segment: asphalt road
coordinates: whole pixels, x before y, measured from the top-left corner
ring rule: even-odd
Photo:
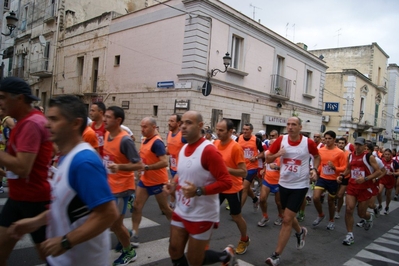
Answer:
[[[282,256],[281,265],[340,265],[357,266],[366,265],[382,266],[399,265],[399,202],[392,202],[390,215],[382,215],[376,219],[373,228],[369,231],[356,227],[354,228],[355,244],[349,247],[341,244],[346,232],[343,211],[340,218],[336,220],[336,227],[334,231],[326,230],[327,218],[317,227],[313,228],[311,224],[317,215],[313,205],[307,205],[305,221],[300,224],[308,228],[308,234],[305,247],[301,250],[295,249],[295,237],[290,239]],[[143,214],[144,219],[139,234],[141,245],[137,248],[138,258],[132,265],[172,265],[168,255],[169,223],[159,210],[154,197],[150,197],[144,209]],[[261,219],[260,211],[254,212],[250,199],[243,210],[243,215],[248,225],[248,232],[251,242],[246,254],[237,256],[241,266],[250,265],[265,265],[264,260],[274,251],[277,241],[280,227],[272,224],[277,214],[273,195],[268,199],[270,221],[267,226],[262,228],[257,226],[257,222]],[[229,244],[237,245],[239,238],[238,229],[230,217],[228,212],[223,204],[220,214],[221,219],[219,228],[213,232],[210,248],[216,250],[222,250]],[[16,266],[31,265],[45,265],[38,258],[34,248],[27,236],[24,240],[20,241],[12,253],[8,265]],[[0,194],[0,210],[6,199],[7,193]],[[119,254],[112,252],[109,265]],[[127,226],[132,227],[128,216],[125,220]],[[324,202],[323,208],[326,213],[328,205]],[[116,238],[112,235],[113,247],[116,243]],[[355,215],[355,221],[359,220]]]

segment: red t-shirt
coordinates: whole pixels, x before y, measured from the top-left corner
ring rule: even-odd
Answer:
[[[9,189],[9,197],[14,200],[21,201],[37,202],[50,200],[50,185],[47,180],[48,176],[48,170],[51,160],[52,152],[53,148],[52,143],[49,139],[49,132],[45,127],[47,121],[43,114],[39,111],[34,109],[26,116],[17,122],[11,133],[7,148],[8,154],[15,156],[19,152],[37,154],[30,173],[27,178],[8,179]]]
[[[94,130],[98,140],[99,155],[100,153],[101,157],[103,157],[103,153],[104,139],[106,131],[105,126],[103,121],[101,125],[99,128],[96,128],[96,124],[95,121],[93,121],[91,126],[93,130]]]
[[[270,153],[274,154],[278,152],[280,149],[281,144],[283,136],[281,136],[277,138],[269,148]],[[308,139],[308,145],[309,153],[314,156],[317,155],[319,155],[317,147],[314,141],[309,138]],[[302,134],[297,142],[291,141],[288,137],[288,142],[290,146],[295,146],[299,145],[302,140]]]

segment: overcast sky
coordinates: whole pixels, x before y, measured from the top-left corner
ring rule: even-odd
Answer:
[[[375,41],[389,56],[388,63],[395,63],[399,65],[399,0],[220,0],[247,16],[253,18],[253,13],[255,8],[255,19],[257,22],[260,18],[262,24],[277,33],[295,43],[302,42],[308,46],[308,50],[343,47],[365,45],[369,45]]]

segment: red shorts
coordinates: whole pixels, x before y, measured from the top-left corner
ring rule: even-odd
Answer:
[[[347,194],[355,197],[360,202],[366,201],[370,199],[372,197],[378,194],[378,190],[377,186],[373,186],[369,188],[358,189],[353,185],[350,183],[349,183],[346,190]]]
[[[192,235],[196,235],[201,234],[211,229],[212,228],[218,228],[219,223],[211,222],[207,221],[195,222],[189,221],[184,219],[179,216],[174,212],[172,214],[172,220],[175,221],[182,223],[187,232]]]
[[[392,176],[385,176],[380,179],[379,178],[379,183],[383,185],[387,189],[392,189],[395,185],[395,181],[396,181],[394,177]]]

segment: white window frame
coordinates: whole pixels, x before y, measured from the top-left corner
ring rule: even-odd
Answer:
[[[229,37],[228,50],[232,59],[230,67],[237,70],[244,71],[245,67],[244,52],[246,48],[246,41],[244,41],[248,38],[246,34],[234,28],[230,27]],[[237,43],[238,41],[240,46],[238,49],[239,50],[235,52]]]

